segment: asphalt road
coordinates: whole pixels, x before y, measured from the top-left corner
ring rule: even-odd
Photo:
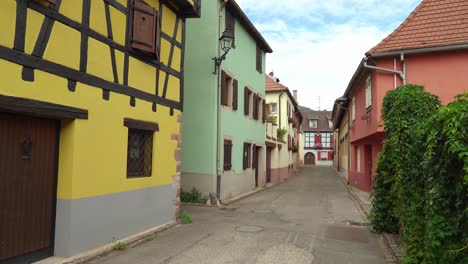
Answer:
[[[216,208],[194,207],[185,207],[184,211],[193,217],[193,224],[177,226],[160,233],[152,240],[138,246],[120,251],[115,251],[89,263],[111,264],[198,263],[247,263],[257,264],[292,263],[296,264],[307,263],[367,264],[386,263],[378,245],[378,237],[366,228],[355,224],[364,222],[339,177],[331,167],[303,167],[299,174],[280,184],[230,205],[225,211]]]

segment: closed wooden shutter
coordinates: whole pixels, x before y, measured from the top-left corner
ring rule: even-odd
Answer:
[[[318,153],[318,160],[321,160],[321,151],[316,152]]]
[[[227,74],[223,71],[222,70],[221,79],[221,104],[227,106],[228,106],[228,85]]]
[[[250,92],[248,88],[246,86],[244,89],[244,113],[247,117],[249,114],[249,96]]]
[[[132,48],[136,49],[153,54],[158,58],[159,56],[158,51],[159,35],[160,33],[158,12],[155,9],[141,1],[133,1],[132,12],[132,32],[130,44]]]
[[[233,33],[234,38],[232,42],[232,47],[235,48],[235,18],[233,14],[229,11],[226,8],[225,17],[225,24],[226,30],[228,30]]]
[[[224,140],[224,171],[230,171],[232,167],[232,141],[230,140]]]
[[[268,105],[266,103],[265,99],[262,99],[262,106],[263,110],[262,115],[262,122],[265,123],[266,121],[266,116],[268,109]]]
[[[262,73],[262,51],[257,44],[256,53],[256,68],[259,73]]]
[[[332,153],[332,151],[329,151],[328,154],[328,159],[329,161],[333,160]]]
[[[258,98],[256,94],[254,94],[253,97],[253,119],[258,119]]]
[[[238,82],[235,78],[233,81],[233,100],[232,104],[233,110],[237,110],[238,108]]]

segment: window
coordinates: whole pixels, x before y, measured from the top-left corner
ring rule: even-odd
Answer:
[[[230,140],[225,139],[224,142],[224,171],[230,171],[232,167],[232,141]]]
[[[160,34],[159,15],[157,11],[152,7],[148,5],[141,1],[133,1],[132,6],[130,34],[131,37],[129,42],[131,48],[149,54],[157,59],[159,58]]]
[[[360,148],[358,145],[356,148],[356,168],[357,172],[360,172],[361,171],[360,166],[361,168],[361,159]]]
[[[333,121],[329,119],[328,121],[329,127],[329,128],[333,128]]]
[[[277,112],[277,103],[271,103],[270,106],[270,111],[272,114],[276,114]]]
[[[246,86],[245,88],[244,86],[244,114],[249,117],[252,118],[253,118],[254,114],[254,95],[252,91]]]
[[[261,48],[257,45],[256,50],[256,70],[260,73],[264,72],[263,71],[263,64],[262,60],[263,60],[262,52]]]
[[[251,144],[249,143],[244,143],[243,158],[243,169],[245,170],[249,168],[251,168]]]
[[[221,104],[225,106],[234,110],[238,110],[238,81],[230,76],[224,71],[222,71],[222,73],[221,80],[222,78],[221,87]]]
[[[354,96],[352,100],[352,104],[351,113],[352,121],[355,121],[356,113],[356,105],[355,98]]]
[[[320,156],[320,160],[328,160],[328,151],[319,151],[321,152]]]
[[[322,147],[325,148],[330,148],[331,146],[331,138],[332,134],[330,133],[321,133],[321,139]]]
[[[140,121],[126,118],[124,121],[124,126],[128,127],[127,163],[127,178],[144,177],[150,177],[152,173],[153,145],[153,135],[155,131],[158,131],[158,125],[155,123]]]
[[[317,128],[318,124],[318,120],[313,119],[309,119],[309,127],[312,128]]]
[[[309,148],[310,148],[314,147],[315,141],[314,133],[310,132],[304,132],[304,147]]]
[[[367,109],[372,106],[372,96],[371,89],[372,91],[371,84],[371,76],[370,74],[366,80],[366,86],[365,90],[366,94],[366,109]]]
[[[232,47],[235,48],[235,18],[233,14],[228,10],[226,8],[225,17],[225,29],[231,31],[234,37],[234,38],[232,42]]]

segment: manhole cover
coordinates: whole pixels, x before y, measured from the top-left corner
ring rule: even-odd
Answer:
[[[247,225],[245,226],[241,226],[236,228],[237,231],[242,232],[258,232],[263,230],[264,228],[260,226]]]
[[[361,222],[349,221],[345,221],[346,224],[352,226],[356,226],[367,227],[372,225],[368,222]]]
[[[218,210],[227,211],[233,211],[237,210],[237,208],[233,208],[223,207]]]
[[[254,210],[251,212],[258,214],[272,214],[273,212],[272,210],[264,209],[257,209],[259,210]]]

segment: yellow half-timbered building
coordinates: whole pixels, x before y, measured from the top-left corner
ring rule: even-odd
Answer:
[[[185,26],[186,18],[199,17],[200,5],[197,0],[4,0],[0,4],[0,262],[26,263],[53,255],[65,257],[74,255],[174,222],[179,209],[180,133],[183,93]]]

